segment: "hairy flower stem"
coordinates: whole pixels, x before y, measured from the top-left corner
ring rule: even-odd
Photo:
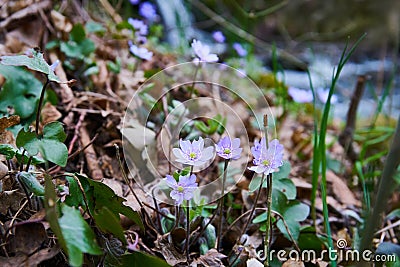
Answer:
[[[190,250],[189,252],[190,244],[189,240],[190,238],[190,221],[189,216],[190,218],[190,212],[189,208],[190,204],[190,200],[187,200],[186,215],[186,230],[187,228],[186,235],[187,233],[186,240],[186,252],[187,262],[191,261],[190,260]]]
[[[192,98],[194,92],[194,88],[198,72],[201,63],[199,62],[196,67],[195,72],[193,77],[193,81],[190,89],[190,98]]]
[[[35,129],[36,137],[39,138],[39,133],[40,115],[44,99],[45,90],[47,86],[50,82],[50,81],[47,75],[46,76],[46,81],[42,88],[39,100],[37,112],[36,117],[36,122]]]
[[[267,213],[266,232],[265,241],[264,246],[265,246],[264,250],[265,254],[265,259],[264,266],[268,267],[269,265],[269,251],[270,243],[269,245],[271,233],[270,228],[271,230],[271,216],[272,196],[272,175],[270,172],[267,177],[267,186],[268,190],[267,197],[267,209],[268,207]]]
[[[258,192],[254,201],[254,203],[251,210],[248,218],[245,225],[240,234],[238,238],[239,241],[240,239],[246,232],[249,224],[252,219],[253,216],[257,205],[257,203],[261,194],[263,182],[264,182],[264,173],[262,173],[262,177],[260,182],[260,186],[259,187]],[[242,251],[239,251],[238,255],[236,256],[234,260],[229,266],[231,266],[236,260],[240,255]],[[231,256],[234,251],[235,250],[231,250],[231,253],[227,256],[229,257]],[[238,244],[238,241],[237,242]]]
[[[186,253],[187,261],[189,264],[190,258],[190,200],[187,200],[186,203],[187,203],[186,212]],[[190,172],[190,177],[193,173],[193,170],[194,166],[192,164]]]
[[[259,189],[253,204],[252,209],[246,222],[245,226],[242,230],[241,234],[240,234],[239,238],[241,238],[242,235],[246,233],[248,226],[254,214],[255,208],[256,210],[257,203],[261,194],[263,182],[264,182],[264,173],[262,173],[262,177],[260,183]]]
[[[223,214],[223,209],[225,198],[225,190],[224,192],[225,187],[227,172],[227,168],[229,163],[229,159],[225,159],[224,166],[224,172],[223,176],[221,193],[221,197],[219,201],[219,214],[220,218],[218,226],[218,235],[216,247],[218,252],[219,252],[221,248],[222,238],[222,234]]]

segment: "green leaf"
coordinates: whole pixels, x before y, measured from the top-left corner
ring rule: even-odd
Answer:
[[[86,76],[97,74],[99,73],[99,68],[96,64],[95,66],[92,66],[85,70],[83,74]]]
[[[31,192],[35,195],[38,196],[44,196],[45,194],[45,188],[41,185],[37,179],[35,174],[34,173],[22,171],[23,172],[19,172],[17,175],[18,180]]]
[[[61,209],[63,216],[59,219],[59,223],[66,245],[69,258],[69,264],[72,266],[81,266],[83,261],[83,253],[88,253],[94,255],[101,255],[102,251],[97,244],[96,237],[94,233],[90,227],[87,223],[83,218],[79,210],[68,206],[64,204],[61,204]]]
[[[280,191],[286,195],[287,199],[291,200],[296,198],[296,187],[292,181],[292,180],[285,178],[281,179],[273,179],[272,182],[273,188]]]
[[[111,61],[107,61],[106,66],[107,64],[107,69],[112,72],[116,74],[119,74],[121,70],[121,61],[118,57],[115,62],[115,63]]]
[[[78,183],[71,173],[71,177],[70,175],[66,176],[66,180],[68,181],[68,189],[69,193],[66,197],[64,203],[69,206],[73,206],[77,208],[81,206],[85,207],[85,203],[84,200],[83,195],[79,187]]]
[[[38,71],[43,73],[47,75],[50,81],[60,82],[59,78],[55,74],[51,69],[49,64],[45,60],[42,53],[36,49],[31,49],[28,51],[28,55],[4,56],[0,57],[0,63],[4,65],[20,66],[24,66],[32,70]]]
[[[208,134],[210,132],[210,128],[208,126],[207,127],[203,121],[194,121],[194,126],[200,131],[206,134]]]
[[[212,248],[215,247],[216,239],[216,231],[215,227],[211,224],[209,224],[205,230],[205,232],[204,234],[207,241],[207,245]]]
[[[7,160],[8,160],[12,159],[15,155],[17,151],[17,149],[11,145],[9,144],[0,144],[0,154],[5,155]]]
[[[41,158],[36,156],[32,156],[31,163],[32,165],[36,165],[45,163],[46,161]],[[19,163],[20,162],[21,164],[22,160],[22,152],[19,150],[17,150],[16,153],[16,157]],[[25,154],[24,155],[23,160],[23,164],[27,164],[29,160],[30,157]]]
[[[124,205],[123,203],[125,200],[114,193],[114,191],[106,185],[100,182],[89,179],[83,175],[75,174],[78,178],[81,183],[86,195],[86,197],[88,200],[89,210],[93,213],[97,210],[103,209],[101,207],[106,207],[116,215],[117,217],[119,213],[124,215],[136,223],[142,230],[144,227],[138,212],[133,211],[130,207]]]
[[[394,220],[400,218],[400,208],[396,209],[390,212],[386,217],[387,220]]]
[[[318,253],[321,252],[324,247],[324,243],[317,234],[315,228],[311,226],[304,226],[306,227],[301,227],[300,232],[300,234],[298,240],[298,244],[300,248],[302,251],[306,250],[310,250],[314,251]]]
[[[250,180],[249,188],[249,192],[253,192],[257,190],[257,188],[258,190],[261,182],[262,177],[260,176],[256,176],[258,177],[253,177],[251,181]],[[263,187],[266,187],[266,179],[263,183]]]
[[[84,39],[82,42],[78,43],[72,40],[71,40],[67,42],[62,42],[60,45],[60,50],[65,53],[68,57],[82,60],[86,57],[88,57],[91,53],[95,51],[95,46],[94,42],[89,39]]]
[[[17,146],[25,148],[27,152],[31,155],[35,155],[40,152],[43,158],[56,164],[60,166],[65,167],[67,162],[68,154],[67,148],[63,142],[65,141],[66,135],[60,122],[52,122],[45,125],[43,131],[43,137],[38,139],[34,132],[27,131],[26,133],[24,129],[21,129],[17,136],[16,142]]]
[[[288,178],[290,173],[291,167],[290,162],[288,161],[284,161],[282,166],[280,167],[278,172],[274,172],[273,175],[273,180],[279,179]]]
[[[45,173],[45,199],[44,204],[46,212],[46,219],[49,224],[51,229],[56,236],[58,245],[65,251],[67,251],[67,248],[58,219],[59,217],[59,212],[57,202],[57,197],[53,182],[51,176]]]
[[[252,223],[257,224],[255,223],[259,223],[267,221],[268,216],[267,213],[268,212],[263,212],[263,213],[257,216],[253,219]]]
[[[121,257],[122,263],[119,267],[141,267],[146,266],[165,267],[169,267],[170,265],[162,259],[155,257],[151,255],[140,252],[133,252],[132,254],[128,254],[124,255]]]
[[[118,217],[107,208],[107,207],[104,206],[100,209],[95,211],[93,214],[96,226],[102,231],[106,233],[110,233],[112,234],[126,245],[127,243],[126,239],[124,235],[123,229],[121,225]]]
[[[285,194],[278,190],[273,189],[272,196],[272,209],[282,215],[294,239],[297,240],[299,236],[300,232],[300,226],[299,221],[305,220],[309,214],[310,208],[306,205],[296,200],[288,200]],[[276,223],[279,229],[287,239],[291,240],[291,239],[282,220],[280,220]]]
[[[85,30],[82,24],[79,23],[74,25],[70,33],[70,39],[75,42],[78,43],[80,43],[85,40],[86,36]]]
[[[26,120],[29,125],[34,120],[39,96],[43,85],[30,73],[22,68],[11,66],[5,66],[0,64],[0,74],[5,77],[6,81],[3,85],[3,87],[0,91],[0,113],[7,114],[10,107],[14,109],[16,115],[20,116],[21,120]]]
[[[99,23],[97,23],[93,21],[90,21],[86,23],[85,27],[88,33],[103,33],[107,30]]]

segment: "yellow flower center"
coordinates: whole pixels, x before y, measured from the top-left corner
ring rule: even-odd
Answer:
[[[190,159],[195,159],[197,156],[195,152],[191,152],[189,155]]]
[[[229,148],[225,148],[224,150],[224,154],[230,154],[231,152],[231,150]]]
[[[185,189],[181,186],[178,186],[177,189],[178,192],[182,193],[184,190]]]
[[[267,166],[271,163],[267,160],[263,160],[262,163],[264,166]]]

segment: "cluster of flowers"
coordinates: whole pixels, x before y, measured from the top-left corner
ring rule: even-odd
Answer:
[[[194,52],[196,56],[193,62],[198,63],[199,61],[208,62],[217,62],[219,59],[217,55],[212,53],[210,53],[210,47],[207,45],[202,44],[201,41],[194,39],[191,45]],[[241,57],[245,57],[247,54],[247,50],[239,43],[235,42],[232,46],[240,58]],[[214,39],[217,43],[224,43],[226,38],[225,38],[224,34],[220,31],[215,31],[212,35]]]
[[[130,18],[129,17],[128,22],[134,28],[135,32],[135,41],[137,44],[135,44],[131,41],[129,41],[129,49],[132,54],[144,60],[149,60],[153,57],[153,52],[149,51],[147,48],[138,46],[138,44],[143,45],[147,42],[148,29],[148,25],[142,20]],[[158,16],[154,5],[148,2],[144,2],[139,5],[139,14],[150,24],[157,20]],[[139,4],[139,0],[130,0],[131,4],[135,5]]]
[[[259,174],[263,173],[267,175],[275,171],[281,166],[283,165],[283,145],[281,145],[277,139],[270,141],[267,146],[266,138],[265,137],[259,142],[255,141],[254,145],[251,149],[254,158],[253,161],[254,166],[249,167],[250,170]],[[176,161],[183,164],[191,166],[202,166],[214,157],[214,148],[211,146],[204,148],[204,141],[202,137],[199,137],[199,139],[192,142],[180,140],[180,148],[174,148],[173,153],[177,159]],[[178,180],[168,174],[164,180],[171,189],[170,197],[175,200],[175,205],[181,205],[184,200],[191,200],[199,184],[196,181],[196,175],[191,173],[185,176],[179,176]],[[232,140],[226,136],[219,141],[215,146],[216,154],[220,157],[226,160],[235,160],[239,159],[242,152],[242,148],[240,148],[240,139],[236,138]]]
[[[235,50],[239,57],[243,57],[247,56],[247,51],[242,45],[242,44],[236,42],[232,44],[233,49]],[[218,43],[224,43],[226,39],[224,35],[221,31],[214,31],[212,34],[213,39]]]

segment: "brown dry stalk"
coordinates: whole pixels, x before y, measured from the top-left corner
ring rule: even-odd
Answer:
[[[346,125],[344,130],[339,136],[339,142],[345,150],[348,158],[353,162],[354,162],[358,159],[358,155],[355,151],[353,145],[353,138],[356,122],[357,109],[360,101],[364,92],[366,77],[365,75],[359,75],[358,78],[355,90],[352,96],[348,112],[347,113]]]
[[[87,149],[83,151],[86,161],[88,169],[89,169],[90,177],[95,180],[101,180],[104,176],[100,167],[98,163],[98,159],[95,151],[93,147],[94,146],[88,146]],[[91,142],[89,134],[87,129],[86,126],[84,126],[80,128],[80,132],[81,142],[83,144],[87,144]]]

